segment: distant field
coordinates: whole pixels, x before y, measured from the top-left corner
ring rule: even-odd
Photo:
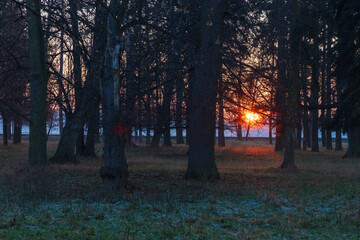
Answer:
[[[202,182],[183,179],[187,164],[187,147],[183,145],[170,148],[153,149],[145,147],[132,148],[127,151],[130,175],[133,188],[129,190],[122,190],[115,194],[108,193],[103,189],[99,171],[102,164],[102,152],[100,144],[98,148],[98,160],[81,158],[79,165],[51,165],[37,169],[26,169],[27,143],[16,146],[0,147],[0,239],[360,239],[360,159],[342,159],[343,152],[336,152],[323,150],[319,153],[296,151],[296,163],[300,171],[289,173],[278,168],[282,160],[282,155],[273,151],[273,147],[264,141],[235,142],[231,140],[231,146],[216,150],[216,162],[222,178],[218,181]],[[50,141],[48,145],[49,156],[55,153],[56,141]]]

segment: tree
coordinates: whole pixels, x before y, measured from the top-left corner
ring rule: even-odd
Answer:
[[[45,54],[44,39],[42,29],[40,10],[40,0],[27,0],[28,27],[29,41],[30,67],[30,124],[29,147],[29,156],[28,161],[30,166],[34,166],[47,163],[46,143],[47,141],[46,126],[46,110],[47,86],[48,78],[47,69],[45,63]]]
[[[337,118],[339,122],[343,122],[345,129],[348,134],[348,144],[347,157],[360,157],[360,91],[360,84],[359,80],[360,74],[360,61],[357,53],[360,51],[359,41],[360,13],[360,2],[355,0],[340,0],[335,2],[336,17],[337,23],[336,28],[338,39],[336,46],[338,52],[336,62],[336,79],[339,86],[340,100],[337,112]]]
[[[100,173],[106,187],[111,190],[126,187],[128,186],[128,168],[126,160],[125,151],[126,137],[125,139],[126,129],[125,122],[120,109],[120,84],[121,82],[119,73],[121,56],[124,48],[124,40],[123,33],[120,29],[121,24],[124,22],[126,10],[129,2],[128,0],[124,0],[120,3],[116,0],[112,0],[109,7],[110,11],[108,15],[108,32],[107,45],[105,55],[105,76],[102,82],[102,87],[103,91],[102,95],[104,139],[104,164],[101,168]]]
[[[221,36],[223,23],[224,3],[222,0],[205,0],[201,2],[201,8],[199,28],[200,34],[196,48],[195,77],[192,91],[191,114],[191,134],[187,173],[186,174],[187,178],[202,179],[210,179],[219,178],[219,174],[216,167],[214,151],[216,110],[217,83],[220,72],[220,64],[221,56],[220,52],[221,46]]]
[[[299,74],[299,58],[300,34],[300,8],[298,0],[292,0],[290,3],[293,14],[290,32],[290,52],[291,64],[290,75],[288,84],[287,107],[286,133],[284,160],[280,167],[286,169],[293,170],[297,168],[295,164],[295,129],[297,121],[298,121],[297,116],[298,112],[297,109],[298,105],[297,101],[299,92],[298,82]]]

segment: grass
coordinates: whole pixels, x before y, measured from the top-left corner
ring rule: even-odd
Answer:
[[[99,172],[102,161],[100,156],[97,160],[82,158],[79,165],[52,165],[34,169],[26,169],[27,144],[0,147],[0,239],[360,239],[360,159],[346,160],[340,158],[345,152],[322,151],[318,153],[298,151],[295,156],[299,172],[289,173],[278,168],[282,160],[281,154],[273,152],[273,147],[263,142],[231,142],[230,146],[216,150],[217,165],[221,176],[220,181],[192,181],[183,179],[187,164],[186,146],[154,149],[143,147],[129,149],[127,154],[133,189],[110,193],[103,188]],[[50,142],[48,148],[50,154],[54,152],[57,143]]]

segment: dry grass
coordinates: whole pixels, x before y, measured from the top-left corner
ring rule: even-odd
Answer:
[[[99,174],[102,161],[100,156],[96,159],[81,158],[78,165],[50,165],[29,170],[26,163],[27,143],[0,148],[0,213],[0,239],[211,239],[237,239],[241,238],[264,239],[322,238],[353,239],[360,238],[359,224],[360,220],[360,159],[345,160],[341,158],[344,152],[323,151],[316,153],[296,151],[296,163],[300,171],[293,173],[278,169],[282,160],[282,155],[273,151],[273,147],[264,142],[231,142],[230,146],[216,149],[217,165],[222,178],[218,181],[191,181],[183,179],[187,164],[187,146],[154,149],[143,147],[128,149],[127,154],[131,179],[134,188],[128,191],[122,190],[116,193],[107,193],[103,187]],[[48,147],[49,154],[53,154],[56,148],[56,142],[49,142]],[[97,149],[101,156],[101,145]]]

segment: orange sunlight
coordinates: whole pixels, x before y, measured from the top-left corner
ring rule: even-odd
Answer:
[[[247,112],[245,116],[248,122],[252,122],[257,120],[259,119],[259,115],[255,113],[251,112]]]

